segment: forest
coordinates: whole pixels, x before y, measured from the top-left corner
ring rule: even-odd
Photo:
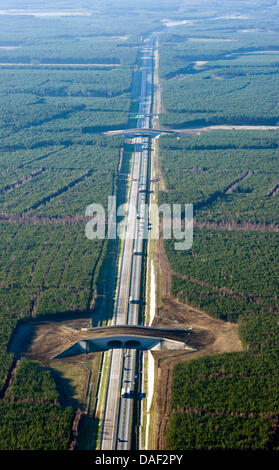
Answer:
[[[176,299],[224,321],[236,322],[244,352],[207,356],[177,363],[173,370],[170,415],[165,436],[167,448],[191,450],[203,449],[278,449],[279,443],[277,427],[279,413],[277,396],[278,382],[279,335],[278,316],[279,309],[278,254],[278,194],[279,176],[277,87],[279,44],[277,30],[278,6],[272,5],[273,16],[262,6],[261,19],[258,10],[243,16],[239,15],[207,18],[206,27],[194,19],[159,36],[159,73],[162,92],[162,112],[159,125],[177,131],[176,135],[161,135],[159,142],[160,160],[165,189],[159,193],[159,203],[194,204],[194,232],[192,249],[185,251],[175,251],[173,240],[164,240],[164,247],[169,260],[172,277],[172,294]],[[231,126],[226,129],[205,129],[212,125]]]
[[[195,229],[192,249],[188,250],[174,251],[172,241],[166,242],[166,248],[169,259],[174,272],[181,274],[187,273],[189,279],[200,280],[204,286],[210,285],[233,294],[237,293],[252,297],[257,297],[271,300],[277,296],[278,292],[277,275],[278,267],[276,263],[276,258],[278,247],[278,233],[258,233],[251,231],[242,233],[233,231]]]
[[[84,233],[86,208],[89,204],[98,203],[107,206],[107,198],[115,192],[117,184],[117,169],[124,140],[118,137],[112,138],[94,133],[94,129],[103,129],[120,126],[126,127],[132,100],[132,66],[136,59],[137,50],[134,46],[118,47],[116,39],[92,37],[84,40],[60,42],[58,63],[64,64],[70,51],[84,63],[90,62],[89,52],[95,47],[94,63],[100,63],[100,57],[104,58],[103,63],[117,64],[117,66],[101,67],[97,66],[68,68],[57,66],[48,67],[43,55],[49,52],[52,62],[56,62],[48,42],[52,40],[52,50],[57,50],[57,38],[50,39],[55,29],[53,20],[35,20],[28,21],[28,30],[32,33],[28,41],[25,37],[17,38],[23,44],[20,48],[1,50],[4,62],[30,62],[30,66],[1,66],[0,73],[2,78],[0,89],[1,100],[0,119],[1,123],[0,158],[1,185],[0,189],[1,237],[1,249],[0,313],[1,319],[0,339],[1,347],[1,380],[3,384],[13,358],[7,351],[11,335],[18,321],[57,315],[81,314],[88,315],[93,294],[97,284],[104,242],[97,240],[87,240]],[[17,35],[23,34],[27,27],[26,19],[22,17],[22,31],[18,30]],[[31,62],[39,51],[41,59],[40,64]],[[44,23],[43,31],[36,30],[40,21]],[[60,28],[68,28],[69,24],[64,19]],[[21,51],[28,51],[28,60]],[[52,28],[47,31],[46,24],[52,24]],[[13,18],[8,18],[8,23],[14,24]],[[75,18],[68,21],[80,24]],[[27,364],[27,368],[32,375],[31,366]],[[119,39],[122,44],[126,39]]]
[[[160,193],[160,202],[176,203],[180,204],[193,203],[197,223],[202,222],[208,222],[218,224],[224,224],[233,222],[237,224],[262,224],[269,225],[276,224],[278,220],[278,202],[277,185],[279,181],[278,166],[279,162],[278,143],[278,131],[235,131],[216,130],[200,135],[175,137],[171,136],[163,136],[160,140],[160,147],[161,163],[164,173],[164,179],[169,191]]]

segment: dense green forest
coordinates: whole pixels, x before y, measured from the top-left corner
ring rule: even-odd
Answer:
[[[276,314],[270,320],[273,326],[272,330],[275,335],[274,341],[277,343],[279,331],[276,319],[279,310],[278,297],[278,263],[277,259],[278,247],[278,234],[274,233],[244,232],[236,232],[232,231],[197,229],[194,233],[194,240],[192,249],[187,251],[175,251],[171,241],[165,242],[166,252],[169,258],[173,272],[173,279],[172,290],[174,294],[187,303],[191,304],[219,318],[232,321],[236,321],[244,315],[251,315],[255,313],[263,313]],[[251,325],[251,322],[244,322],[242,326],[243,331],[250,326],[250,332],[242,333],[249,336],[253,344],[252,336],[258,337],[265,322]],[[263,338],[266,334],[266,328],[263,329]]]
[[[278,58],[279,44],[277,31],[263,29],[259,35],[256,26],[250,30],[241,29],[234,20],[227,21],[228,27],[213,19],[208,24],[206,30],[195,22],[182,26],[164,34],[160,35],[160,75],[163,87],[163,112],[160,118],[161,124],[173,128],[200,127],[212,124],[261,124],[274,125],[278,123],[279,118],[277,106],[274,105],[278,91]]]
[[[278,200],[279,176],[278,129],[241,129],[236,126],[253,125],[278,126],[278,61],[279,47],[277,22],[279,5],[272,4],[269,14],[262,3],[261,19],[255,3],[255,11],[241,15],[241,9],[233,15],[207,16],[206,27],[194,17],[159,36],[159,73],[162,92],[162,112],[159,125],[172,129],[181,129],[176,135],[160,136],[159,147],[162,172],[166,189],[159,194],[159,203],[194,204],[194,235],[192,248],[187,251],[175,251],[173,240],[165,240],[165,249],[172,269],[172,294],[180,300],[224,321],[237,322],[240,338],[245,352],[206,357],[177,364],[173,369],[172,401],[166,435],[168,449],[276,449],[279,445],[277,426],[279,412],[277,395],[278,383],[279,332],[278,321],[279,304],[278,253],[279,246],[278,225]],[[211,125],[230,125],[230,129],[211,129],[207,132],[205,127]]]
[[[65,450],[69,445],[73,409],[62,407],[51,370],[24,358],[18,363],[9,351],[10,338],[19,322],[62,317],[91,315],[95,290],[99,285],[99,274],[110,247],[103,241],[88,241],[84,236],[85,208],[92,203],[106,204],[108,195],[125,193],[126,181],[119,179],[119,164],[124,146],[123,138],[102,136],[103,131],[135,126],[129,112],[137,111],[140,70],[137,65],[139,44],[151,32],[158,31],[159,51],[159,74],[163,92],[160,125],[176,128],[202,127],[209,124],[278,124],[278,6],[274,0],[235,1],[233,10],[230,2],[197,2],[160,0],[111,1],[67,0],[34,1],[0,0],[0,172],[1,176],[0,193],[0,370],[1,392],[0,449]],[[195,222],[206,225],[206,230],[196,230],[193,251],[177,254],[170,243],[165,245],[174,272],[172,290],[180,299],[224,320],[238,321],[241,340],[249,352],[204,359],[180,366],[174,373],[172,405],[173,411],[167,430],[168,447],[174,449],[205,448],[260,449],[269,447],[278,416],[277,384],[278,352],[278,279],[277,270],[278,234],[273,232],[278,222],[278,131],[214,131],[199,136],[160,137],[160,155],[167,191],[160,194],[161,202],[194,203]],[[254,228],[255,232],[219,231],[227,224],[236,224],[243,230]],[[129,167],[129,152],[125,145],[123,165]],[[270,232],[258,234],[258,228],[263,225]]]
[[[35,450],[39,449],[48,450],[66,450],[69,446],[71,425],[75,414],[71,408],[65,408],[60,405],[60,398],[50,369],[44,368],[36,362],[22,358],[16,367],[16,371],[12,385],[8,389],[5,396],[5,400],[0,403],[1,422],[0,427],[0,450]]]
[[[57,405],[51,404],[47,404],[19,402],[13,403],[6,401],[0,403],[1,420],[0,427],[0,450],[67,450],[70,436],[70,427],[73,417],[73,412],[71,408],[63,408]]]
[[[108,269],[106,256],[114,257],[116,247],[99,240],[88,240],[85,236],[85,209],[89,204],[98,203],[107,206],[107,197],[116,194],[121,203],[126,189],[126,177],[119,178],[120,168],[128,173],[130,152],[122,137],[109,137],[102,135],[103,131],[136,126],[130,112],[137,111],[141,71],[138,65],[138,51],[145,34],[163,27],[162,12],[170,18],[185,14],[179,2],[157,1],[149,2],[136,0],[132,6],[124,0],[119,2],[103,1],[90,2],[85,0],[63,2],[52,0],[48,2],[10,0],[9,7],[0,0],[0,95],[1,99],[0,116],[0,232],[1,271],[0,282],[1,430],[1,449],[68,449],[73,410],[60,407],[58,393],[50,371],[36,363],[21,359],[14,370],[15,358],[8,352],[11,337],[19,322],[62,317],[92,315],[97,287],[102,293],[113,288],[110,277],[100,286],[99,272]]]
[[[26,358],[22,358],[19,365],[17,367],[15,377],[9,390],[6,396],[9,399],[13,401],[19,401],[23,399],[28,399],[37,402],[52,402],[59,403],[59,395],[56,388],[56,385],[52,377],[50,370],[42,367],[36,362],[27,360]]]
[[[278,414],[278,399],[272,392],[278,385],[278,349],[267,353],[266,350],[254,358],[253,354],[234,353],[195,360],[188,363],[182,363],[175,366],[174,375],[174,384],[172,392],[172,407],[203,409],[212,411],[266,414],[271,413]]]
[[[193,202],[195,216],[194,223],[198,226],[204,224],[205,228],[195,230],[192,250],[184,252],[175,252],[172,242],[166,242],[166,249],[175,275],[172,284],[173,293],[186,302],[224,320],[236,321],[241,318],[239,333],[246,344],[255,345],[266,344],[275,344],[278,340],[278,328],[276,315],[278,311],[278,233],[260,233],[256,230],[262,223],[266,230],[274,230],[278,222],[278,195],[276,188],[279,180],[278,167],[278,131],[219,131],[200,135],[179,137],[165,136],[160,138],[160,152],[164,177],[168,190],[160,194],[161,202],[185,204]],[[268,328],[265,321],[260,321],[261,315],[269,315]],[[235,232],[230,230],[239,226],[243,230]]]
[[[0,62],[12,65],[0,65],[1,81],[0,89],[1,101],[0,116],[1,128],[0,143],[1,153],[0,162],[1,184],[0,191],[1,237],[0,330],[2,363],[1,376],[2,383],[11,364],[11,356],[7,352],[10,337],[18,321],[46,316],[74,314],[89,314],[92,297],[96,288],[102,253],[105,254],[103,241],[87,240],[85,236],[85,209],[89,204],[98,203],[106,207],[108,197],[115,193],[117,185],[117,171],[124,140],[118,137],[110,138],[94,132],[117,127],[127,127],[133,89],[133,71],[140,39],[136,31],[124,37],[112,31],[104,31],[104,17],[96,20],[90,16],[48,17],[1,15]]]
[[[278,202],[277,185],[279,181],[278,165],[279,161],[278,143],[279,135],[277,130],[267,131],[233,131],[215,130],[201,135],[174,137],[170,136],[164,136],[160,138],[160,153],[164,177],[168,190],[160,195],[160,200],[164,202],[184,204],[193,203],[197,222],[225,223],[234,222],[238,224],[248,223],[253,224],[276,224],[278,220]]]
[[[265,450],[268,443],[268,436],[271,430],[272,424],[272,420],[265,418],[247,418],[240,416],[230,416],[226,417],[217,415],[205,414],[185,414],[174,412],[171,416],[166,434],[167,442],[167,448],[174,450]]]
[[[278,400],[274,392],[278,386],[278,348],[257,354],[251,353],[233,353],[196,359],[188,362],[177,364],[174,369],[173,376],[172,399],[171,405],[173,409],[166,434],[168,448],[176,449],[269,449],[272,444],[272,429],[278,418]]]
[[[134,121],[129,119],[130,110],[136,106],[140,72],[135,69],[142,32],[153,26],[154,17],[147,21],[145,14],[137,15],[138,23],[130,27],[127,18],[121,17],[115,24],[114,15],[119,15],[119,10],[109,13],[103,4],[97,16],[91,5],[82,6],[89,9],[86,14],[49,16],[48,12],[63,10],[64,6],[52,1],[46,6],[30,1],[27,6],[21,2],[20,9],[37,10],[39,16],[7,14],[0,15],[0,94],[1,98],[0,117],[0,175],[0,250],[1,254],[0,279],[0,339],[1,449],[62,450],[68,448],[74,411],[61,406],[59,394],[51,370],[22,358],[18,363],[8,350],[12,334],[20,322],[71,316],[83,317],[92,315],[100,270],[106,257],[107,242],[100,240],[88,240],[85,235],[85,209],[89,204],[98,203],[107,208],[107,196],[125,192],[126,181],[120,182],[118,176],[120,160],[123,168],[128,169],[130,154],[123,150],[125,140],[121,137],[108,137],[101,134],[104,130],[134,126]],[[74,8],[82,8],[81,1],[75,3]],[[0,2],[0,10],[8,7]]]

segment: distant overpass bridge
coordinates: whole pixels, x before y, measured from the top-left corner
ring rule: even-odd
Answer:
[[[159,115],[160,114],[150,113],[143,113],[145,114],[137,113],[130,113],[130,117],[135,118],[153,117],[157,117],[158,119]]]
[[[104,132],[103,135],[113,136],[115,135],[119,135],[127,137],[131,137],[146,136],[156,137],[157,135],[166,134],[176,134],[176,131],[170,130],[159,129],[141,128],[133,128],[135,129],[130,129],[116,130]]]

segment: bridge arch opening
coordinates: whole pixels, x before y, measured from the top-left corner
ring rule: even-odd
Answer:
[[[142,346],[141,345],[140,341],[134,340],[129,340],[125,342],[125,348],[130,349],[138,349]]]
[[[110,348],[118,349],[123,348],[123,342],[119,340],[111,340],[107,342],[107,347]]]

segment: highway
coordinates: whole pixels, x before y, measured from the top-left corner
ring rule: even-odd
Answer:
[[[123,247],[119,279],[114,312],[114,325],[121,325],[126,324],[137,325],[140,321],[139,317],[143,272],[144,239],[148,239],[148,209],[146,205],[149,199],[148,192],[149,151],[150,141],[149,137],[136,137],[133,158],[132,175],[128,200],[126,223],[124,230],[125,236],[123,242]],[[131,439],[132,433],[135,395],[135,388],[137,364],[140,359],[140,352],[132,347],[125,349],[112,349],[105,411],[101,435],[101,450],[127,450],[131,449],[132,443]],[[152,35],[143,45],[141,62],[142,72],[141,89],[137,128],[152,128],[153,62],[154,58],[155,36]]]

